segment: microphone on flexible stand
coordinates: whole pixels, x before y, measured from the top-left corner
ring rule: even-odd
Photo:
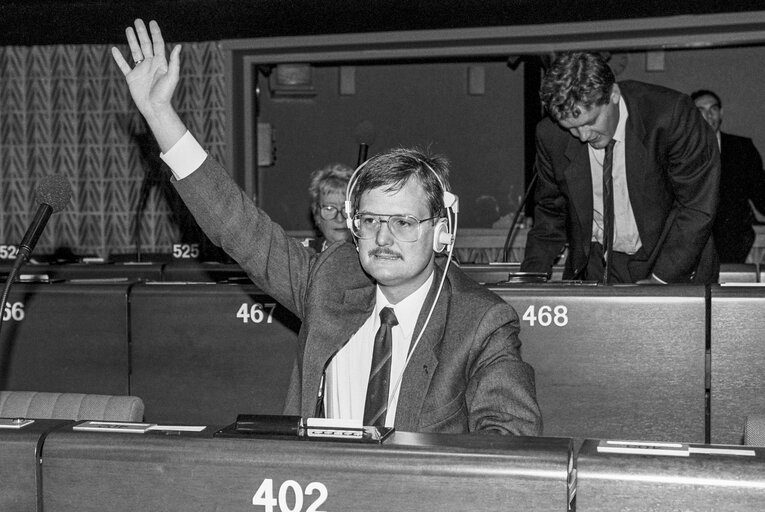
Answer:
[[[3,314],[11,285],[23,264],[27,262],[51,215],[65,208],[72,196],[72,189],[67,179],[60,175],[51,175],[42,179],[36,191],[36,199],[39,205],[34,218],[18,247],[18,251],[12,267],[6,279],[0,303],[0,327],[2,326]]]
[[[537,178],[538,173],[534,173],[531,180],[519,205],[517,210],[514,215],[503,248],[503,262],[508,262],[510,254],[510,249],[514,236],[517,231],[517,221],[526,204]]]
[[[369,146],[374,143],[376,136],[376,130],[373,124],[369,120],[364,120],[355,127],[354,134],[356,142],[359,146],[359,150],[356,167],[358,167],[367,160],[368,150]]]

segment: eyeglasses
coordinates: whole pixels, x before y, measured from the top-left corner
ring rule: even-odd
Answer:
[[[335,206],[331,205],[321,205],[319,211],[321,218],[325,220],[335,220],[338,214],[342,215],[341,216],[341,220],[346,217],[346,212],[344,207],[339,209]]]
[[[420,220],[410,215],[381,215],[369,213],[358,213],[353,216],[352,229],[353,235],[360,239],[370,239],[376,237],[382,223],[387,223],[391,233],[398,241],[405,242],[414,242],[418,240],[421,234],[421,223],[438,218],[436,216]]]

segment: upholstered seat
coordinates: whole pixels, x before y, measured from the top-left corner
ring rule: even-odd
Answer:
[[[758,415],[753,415],[747,416],[745,424],[744,441],[744,445],[761,446],[765,446],[765,414],[760,414]]]
[[[144,404],[141,398],[133,396],[101,395],[93,394],[17,391],[0,391],[0,417],[11,417],[49,419],[92,420],[119,421],[142,421],[144,413]]]

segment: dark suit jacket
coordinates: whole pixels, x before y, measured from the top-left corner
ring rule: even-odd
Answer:
[[[319,254],[289,236],[250,201],[219,164],[209,158],[192,174],[174,184],[204,231],[242,266],[256,284],[300,318],[299,353],[289,392],[285,413],[311,417],[316,415],[321,379],[329,361],[372,313],[375,299],[375,282],[362,270],[357,252],[352,243],[335,243]],[[399,430],[456,433],[489,430],[518,435],[537,435],[541,433],[541,418],[536,400],[532,368],[520,358],[519,321],[516,312],[500,298],[474,282],[452,265],[432,318],[404,373],[394,426]],[[418,333],[427,312],[427,301],[414,330]]]
[[[721,155],[722,171],[720,185],[720,199],[713,232],[716,246],[721,263],[744,263],[756,237],[753,228],[754,218],[749,201],[750,200],[760,212],[765,212],[765,174],[761,157],[751,139],[721,132]]]
[[[629,269],[635,281],[653,274],[671,284],[692,281],[704,283],[716,281],[719,267],[710,237],[716,208],[720,169],[719,153],[713,131],[703,119],[688,96],[666,88],[627,80],[618,84],[629,113],[626,129],[626,169],[629,194],[642,244]],[[530,230],[521,271],[549,272],[554,261],[568,242],[569,253],[564,274],[565,279],[577,278],[586,267],[592,238],[592,218],[593,200],[591,172],[587,146],[547,117],[537,125],[537,153],[535,166],[538,173],[534,227]]]

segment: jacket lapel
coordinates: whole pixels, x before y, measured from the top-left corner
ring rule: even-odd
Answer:
[[[326,315],[333,324],[324,326],[319,333],[313,334],[317,339],[307,344],[312,348],[311,360],[321,363],[304,365],[303,386],[302,390],[303,398],[303,411],[312,416],[316,399],[320,390],[322,377],[330,360],[350,339],[371,314],[375,304],[375,286],[370,282],[370,286],[346,290],[342,304],[337,305],[337,310]]]
[[[398,400],[395,424],[397,430],[416,431],[425,398],[429,389],[432,377],[439,363],[436,353],[436,349],[444,336],[451,294],[449,283],[447,279],[431,317],[423,334],[417,345],[413,347],[411,358],[404,371]],[[412,345],[416,342],[418,336],[421,331],[434,300],[443,271],[440,267],[436,266],[433,283],[419,316],[413,334]]]
[[[639,213],[645,211],[645,205],[643,193],[646,166],[654,165],[649,160],[644,141],[646,132],[639,110],[632,105],[628,97],[624,95],[622,90],[622,96],[625,101],[629,115],[625,131],[625,158],[626,174],[629,197],[635,217],[638,229],[642,239],[646,230],[641,223],[643,216]]]
[[[569,208],[573,209],[580,224],[581,233],[587,237],[582,241],[583,247],[588,247],[591,236],[593,203],[592,192],[593,188],[589,154],[587,146],[574,137],[570,137],[565,154],[570,164],[564,168],[565,182],[569,189]]]

